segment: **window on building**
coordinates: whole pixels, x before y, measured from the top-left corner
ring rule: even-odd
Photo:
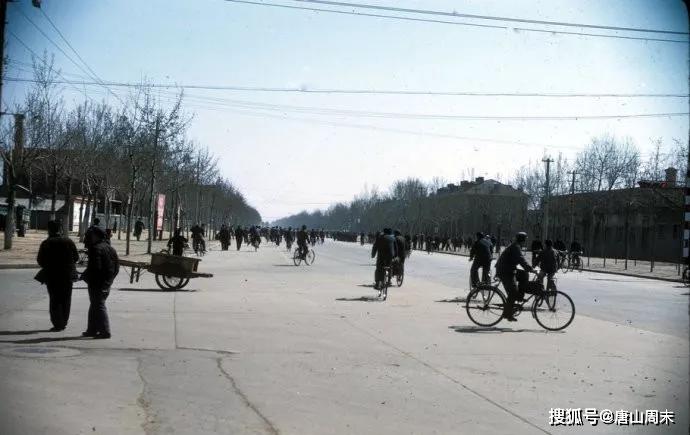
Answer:
[[[657,239],[664,239],[665,233],[664,235],[665,229],[665,225],[657,225]]]
[[[679,236],[679,225],[675,224],[674,224],[672,228],[672,238],[675,240],[677,240]]]

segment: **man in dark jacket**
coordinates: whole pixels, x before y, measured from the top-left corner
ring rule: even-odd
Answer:
[[[537,261],[537,257],[538,257],[543,248],[543,246],[541,241],[538,237],[533,240],[531,244],[532,260],[532,264],[535,265]]]
[[[399,230],[395,230],[393,233],[395,239],[396,251],[397,255],[396,257],[400,267],[399,271],[404,271],[404,265],[406,257],[406,247],[407,243],[405,239]]]
[[[481,232],[476,232],[476,240],[470,251],[469,261],[473,261],[470,272],[472,286],[475,288],[479,281],[479,276],[478,272],[479,268],[482,268],[482,283],[489,284],[490,282],[490,267],[492,259],[492,247],[489,241]]]
[[[235,235],[237,250],[239,251],[241,248],[242,242],[244,238],[244,233],[242,228],[238,225],[236,229],[235,230]]]
[[[90,303],[88,317],[87,330],[81,334],[87,337],[106,339],[111,338],[110,327],[105,302],[109,294],[111,286],[119,270],[117,253],[105,240],[105,233],[101,228],[96,228],[90,234],[87,242],[89,259],[87,268],[82,275],[82,279],[87,283]]]
[[[502,283],[507,295],[507,300],[504,308],[503,317],[510,321],[516,321],[513,315],[514,304],[520,295],[515,276],[518,264],[527,272],[534,270],[526,261],[522,253],[522,248],[526,241],[527,236],[525,232],[520,232],[515,236],[515,241],[504,250],[496,263],[496,273]]]
[[[382,234],[376,238],[372,248],[371,258],[376,257],[375,284],[375,289],[379,290],[385,278],[384,267],[390,267],[393,260],[397,256],[396,241],[390,228],[385,228]]]
[[[537,258],[535,265],[540,267],[539,280],[542,284],[545,275],[547,278],[547,289],[553,288],[553,277],[558,269],[558,264],[557,253],[553,248],[553,242],[548,238],[545,242],[545,248]]]
[[[49,304],[50,318],[53,325],[52,331],[63,331],[68,323],[70,312],[73,280],[76,276],[76,263],[79,257],[74,241],[60,235],[61,223],[55,220],[48,222],[48,238],[41,243],[37,257],[37,262],[41,268],[41,281],[46,284],[49,296]]]
[[[228,248],[230,244],[230,232],[226,226],[222,225],[220,230],[218,234],[218,238],[221,244],[222,251],[223,250],[228,250]]]
[[[171,237],[167,244],[168,248],[172,248],[172,255],[179,256],[183,256],[184,248],[188,241],[181,233],[182,228],[176,228],[175,232],[173,237]]]

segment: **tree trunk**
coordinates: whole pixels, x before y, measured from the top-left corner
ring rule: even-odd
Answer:
[[[149,215],[148,227],[149,235],[148,233],[147,254],[152,253],[152,246],[154,222],[152,222],[154,214],[155,202],[154,193],[155,195],[155,182],[156,178],[155,169],[156,164],[159,133],[159,120],[157,117],[156,121],[153,152],[151,161],[150,174],[149,210],[148,217]]]
[[[68,235],[73,226],[71,224],[73,216],[72,191],[72,177],[68,178],[67,192],[65,196],[65,207],[63,222],[63,231],[65,235]]]
[[[55,221],[56,217],[56,202],[58,193],[57,166],[53,165],[52,171],[51,198],[51,202],[50,219]]]
[[[14,164],[7,165],[8,171],[8,194],[7,203],[8,207],[5,225],[4,240],[4,249],[7,250],[12,249],[12,245],[15,229],[16,198],[16,181],[14,168]]]

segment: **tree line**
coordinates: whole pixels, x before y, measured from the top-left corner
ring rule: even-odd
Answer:
[[[29,190],[32,197],[49,197],[51,219],[61,219],[66,231],[71,216],[73,199],[76,195],[87,199],[79,211],[78,233],[81,238],[93,215],[93,205],[102,200],[106,228],[114,224],[111,200],[122,200],[122,211],[127,239],[126,250],[128,255],[133,221],[141,217],[147,222],[149,233],[148,252],[155,234],[153,230],[157,194],[165,194],[165,224],[168,230],[195,223],[206,223],[209,228],[219,228],[221,223],[253,224],[262,221],[259,214],[229,180],[221,175],[217,158],[208,150],[186,137],[193,117],[183,109],[184,93],[180,92],[172,101],[163,99],[144,82],[123,99],[118,97],[121,104],[117,106],[88,99],[69,108],[56,82],[58,74],[50,57],[34,58],[34,76],[36,83],[28,90],[22,103],[12,108],[15,122],[3,122],[1,155],[3,160],[9,208],[14,209],[18,189]],[[9,210],[5,230],[5,249],[10,249],[15,228],[14,213]],[[66,205],[59,217],[56,202],[63,198]],[[32,184],[47,186],[46,192],[33,192]]]
[[[460,201],[459,197],[439,194],[438,189],[446,186],[447,181],[436,177],[427,183],[415,177],[396,181],[383,193],[375,188],[365,191],[350,202],[335,203],[325,210],[305,211],[273,222],[284,227],[305,225],[309,227],[358,232],[376,231],[386,226],[395,226],[405,232],[438,233],[457,236],[470,235],[479,230],[506,233],[526,224],[526,211],[540,209],[546,192],[546,165],[540,160],[522,166],[505,182],[526,194],[527,202],[524,213],[520,213],[519,199],[512,195],[493,195],[480,201]],[[640,180],[664,180],[666,167],[677,168],[679,176],[684,176],[687,165],[687,147],[677,138],[666,144],[660,139],[653,140],[653,152],[645,159],[631,139],[605,134],[591,139],[590,143],[571,160],[559,154],[550,166],[549,181],[549,196],[569,194],[573,186],[576,193],[591,192],[635,187]],[[574,187],[571,178],[573,170],[575,175]]]

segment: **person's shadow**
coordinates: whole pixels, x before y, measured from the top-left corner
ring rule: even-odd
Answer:
[[[334,300],[339,301],[352,301],[371,302],[377,302],[381,300],[377,297],[371,296],[362,296],[358,298],[337,298]]]
[[[93,338],[89,337],[85,337],[78,335],[79,336],[57,337],[42,337],[30,339],[16,340],[0,340],[0,343],[17,344],[35,344],[55,342],[69,341],[86,340],[92,340]]]
[[[42,329],[44,330],[32,330],[10,331],[0,331],[0,336],[15,335],[29,335],[39,333],[44,333],[51,332],[51,331],[47,329]]]

